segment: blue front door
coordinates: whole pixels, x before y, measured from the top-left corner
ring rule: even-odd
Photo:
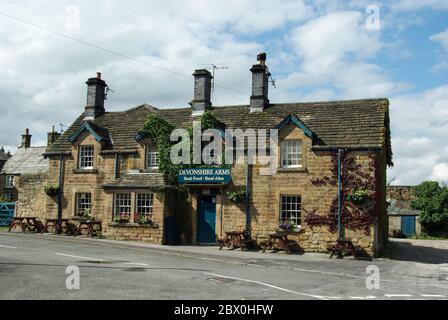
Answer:
[[[215,197],[211,196],[201,197],[198,200],[198,213],[197,236],[197,242],[204,243],[215,243],[216,241],[215,229],[216,215],[216,210]]]
[[[403,234],[407,236],[411,236],[415,234],[416,232],[416,217],[414,216],[401,216],[401,230]]]

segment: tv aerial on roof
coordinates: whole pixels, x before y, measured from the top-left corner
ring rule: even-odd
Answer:
[[[222,64],[215,64],[211,63],[213,64],[199,64],[202,66],[206,66],[208,70],[209,69],[212,69],[212,76],[211,87],[212,95],[214,91],[215,77],[216,70],[223,70],[228,69],[230,68],[226,65]]]

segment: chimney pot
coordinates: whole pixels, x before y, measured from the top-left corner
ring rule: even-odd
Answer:
[[[31,145],[31,139],[32,135],[29,134],[29,130],[27,127],[24,134],[22,134],[22,139],[20,148],[29,148]]]
[[[192,115],[197,116],[201,115],[207,110],[211,108],[211,79],[213,78],[211,74],[208,70],[204,69],[195,70],[193,74],[194,78],[194,95],[193,100],[189,103],[192,107]]]
[[[84,120],[92,120],[101,115],[105,113],[104,102],[106,96],[105,89],[107,85],[105,81],[101,79],[101,73],[97,72],[96,78],[89,78],[86,83],[87,85],[87,101],[85,109],[85,114]]]
[[[58,139],[61,134],[55,131],[55,129],[54,125],[52,125],[51,130],[51,132],[48,132],[47,135],[47,147],[53,144]]]
[[[268,92],[269,78],[270,74],[266,65],[265,66],[266,58],[266,53],[262,52],[257,55],[257,60],[258,64],[253,65],[250,70],[252,73],[252,93],[250,99],[250,112],[261,112],[269,105]]]

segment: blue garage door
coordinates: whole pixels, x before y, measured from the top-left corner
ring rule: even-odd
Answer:
[[[216,211],[215,196],[209,196],[207,197],[200,197],[198,202],[198,212],[197,235],[197,242],[202,243],[212,243],[216,242],[215,226],[216,220]]]
[[[415,234],[416,232],[416,217],[414,216],[402,216],[401,219],[401,230],[403,234],[407,236],[411,236]]]

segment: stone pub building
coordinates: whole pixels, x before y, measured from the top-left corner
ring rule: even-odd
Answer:
[[[66,218],[87,213],[103,221],[103,235],[109,238],[123,240],[139,240],[157,243],[168,243],[169,230],[177,227],[182,243],[213,243],[227,231],[248,229],[256,241],[263,241],[285,221],[295,224],[298,244],[306,251],[325,251],[329,243],[336,240],[338,215],[346,237],[350,237],[355,245],[372,254],[378,254],[387,239],[388,227],[386,211],[386,167],[392,163],[389,122],[389,102],[386,98],[339,101],[284,103],[270,102],[268,94],[269,74],[265,54],[259,54],[257,63],[252,66],[252,95],[246,105],[214,106],[211,102],[211,74],[206,70],[195,70],[193,99],[188,107],[161,109],[145,104],[118,112],[108,112],[105,103],[106,83],[99,74],[87,81],[87,102],[79,116],[54,144],[48,146],[44,154],[50,160],[49,183],[60,186],[60,197],[53,197],[42,216],[51,217],[61,216]],[[227,129],[278,129],[278,169],[274,175],[260,175],[261,164],[235,164],[231,167],[229,180],[223,183],[184,184],[188,199],[181,208],[169,194],[170,186],[159,167],[159,155],[156,144],[147,136],[138,135],[149,115],[157,114],[176,128],[188,128],[208,110]],[[228,193],[239,190],[247,191],[247,197],[239,202],[229,198]],[[141,223],[142,217],[151,220],[153,224]]]

